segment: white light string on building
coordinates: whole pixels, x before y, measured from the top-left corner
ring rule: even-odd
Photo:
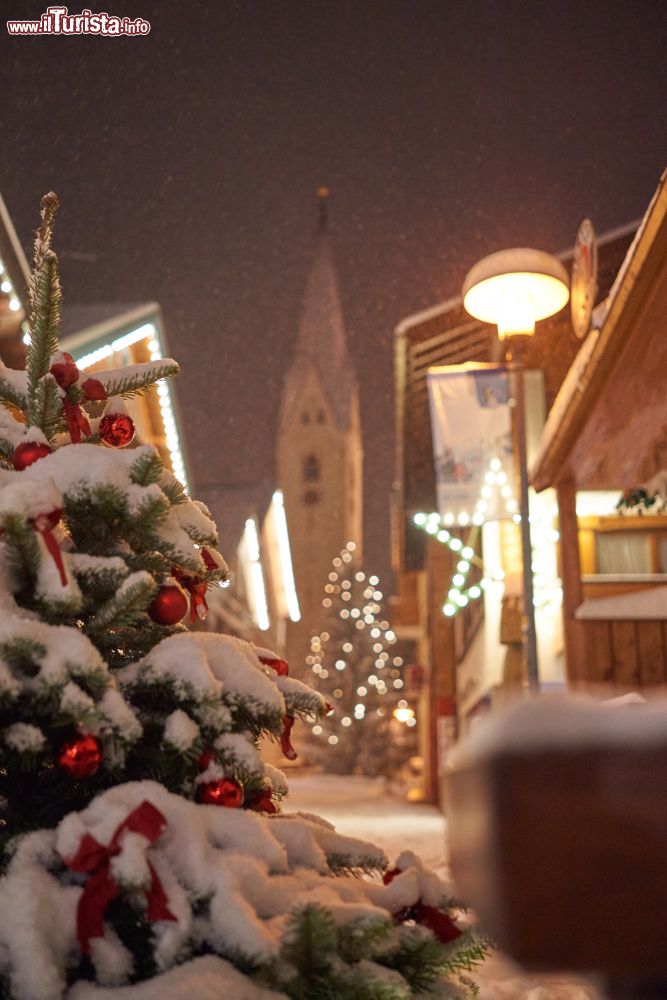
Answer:
[[[5,263],[0,256],[0,291],[9,297],[9,309],[13,312],[17,312],[21,309],[21,304],[12,281],[9,275]]]
[[[419,512],[413,516],[413,523],[443,544],[447,545],[453,553],[459,557],[452,579],[452,583],[442,608],[443,613],[448,617],[453,617],[459,610],[480,597],[493,582],[501,582],[504,578],[503,572],[490,576],[485,574],[479,582],[466,588],[465,581],[471,565],[475,564],[483,569],[483,562],[474,552],[474,534],[479,525],[472,525],[465,543],[442,527],[443,523],[452,524],[451,515],[442,516],[437,512]],[[553,546],[559,539],[559,533],[553,526],[554,510],[549,510],[536,517],[530,516],[533,540],[534,603],[535,607],[551,613],[555,612],[562,598],[562,587],[554,565]],[[495,484],[500,486],[507,512],[512,514],[513,523],[520,523],[522,517],[517,511],[510,491],[501,489],[507,484],[501,475],[499,480],[496,466],[488,471],[496,475]],[[491,495],[485,488],[492,488],[493,483],[488,472],[482,496],[487,500]]]
[[[490,461],[474,512],[460,512],[456,518],[450,511],[443,516],[436,512],[414,514],[413,523],[448,546],[459,558],[452,579],[452,583],[442,608],[443,613],[448,617],[452,617],[471,602],[480,598],[491,582],[500,578],[483,576],[480,582],[465,588],[466,579],[473,563],[483,570],[483,562],[475,553],[474,548],[479,528],[484,522],[494,490],[500,493],[506,511],[516,521],[521,519],[517,511],[517,504],[499,458],[493,457]],[[459,538],[451,535],[447,528],[454,525],[455,521],[462,527],[472,525],[465,543]]]

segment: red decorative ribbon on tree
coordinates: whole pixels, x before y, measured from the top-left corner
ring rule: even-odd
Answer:
[[[90,436],[91,428],[88,418],[77,399],[71,399],[68,392],[69,388],[78,382],[80,375],[78,368],[71,354],[60,352],[54,357],[59,358],[51,364],[49,370],[64,393],[62,402],[64,415],[72,443],[80,443],[83,436]],[[98,379],[89,378],[80,386],[85,400],[103,401],[108,397],[103,385]]]
[[[90,875],[83,889],[77,909],[77,938],[83,954],[90,955],[90,942],[93,938],[102,937],[104,932],[104,918],[107,906],[119,895],[119,887],[111,874],[111,859],[122,851],[122,836],[127,832],[138,833],[147,839],[150,845],[156,841],[166,827],[166,820],[159,810],[145,799],[117,828],[108,846],[102,845],[87,833],[83,836],[76,855],[65,863],[73,871]],[[145,894],[147,902],[146,917],[151,921],[165,920],[172,921],[178,920],[168,908],[168,898],[154,867],[148,862],[152,882]]]
[[[263,665],[271,667],[280,676],[288,676],[289,672],[289,665],[284,659],[278,658],[271,658],[263,656],[259,656],[259,660]]]
[[[280,741],[281,749],[285,757],[290,760],[296,760],[298,755],[291,742],[291,731],[295,722],[294,716],[285,715],[283,718],[283,730],[280,737]],[[279,676],[288,676],[289,672],[289,666],[286,660],[275,657],[258,656],[261,663],[275,670]]]
[[[283,730],[280,739],[281,749],[285,757],[289,760],[293,760],[297,759],[298,755],[291,742],[291,731],[295,722],[294,716],[285,715],[283,718]]]
[[[190,595],[191,623],[195,623],[198,617],[200,621],[205,621],[208,614],[208,607],[205,596],[207,588],[207,581],[202,581],[193,575],[187,573],[177,567],[172,567],[172,575]]]
[[[461,937],[463,933],[448,914],[444,911],[418,900],[415,904],[400,910],[393,915],[396,922],[402,922],[406,920],[413,920],[417,923],[428,928],[443,943],[448,943]],[[383,879],[385,885],[389,884],[396,876],[402,874],[400,869],[394,868],[384,874]]]
[[[52,512],[40,515],[29,520],[29,523],[34,526],[35,530],[39,532],[45,544],[47,549],[53,560],[59,573],[61,584],[63,587],[67,586],[67,576],[59,543],[53,533],[52,529],[56,527],[60,520],[62,515],[62,509],[54,509]]]

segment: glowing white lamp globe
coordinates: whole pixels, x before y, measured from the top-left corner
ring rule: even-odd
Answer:
[[[529,335],[534,333],[535,323],[560,311],[569,300],[569,280],[566,268],[555,258],[546,252],[527,248],[515,248],[494,253],[477,262],[466,275],[462,291],[464,308],[472,316],[485,322],[497,324],[500,338],[519,334]]]

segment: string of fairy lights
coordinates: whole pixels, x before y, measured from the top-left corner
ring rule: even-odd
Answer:
[[[341,621],[348,623],[370,644],[369,672],[356,689],[357,700],[352,713],[341,717],[340,724],[345,730],[366,718],[368,709],[365,699],[373,692],[382,697],[399,692],[405,685],[400,672],[404,662],[401,656],[392,656],[388,649],[398,641],[387,620],[381,618],[383,593],[379,588],[379,577],[352,568],[356,544],[350,541],[332,562],[332,569],[328,576],[322,606],[329,611],[340,601],[342,606],[336,612]],[[327,659],[327,645],[333,637],[325,630],[311,639],[310,652],[305,660],[318,679],[325,681],[335,672],[339,673],[342,681],[344,672],[351,669],[350,657],[355,651],[352,635],[342,642],[337,658],[331,664],[331,658]],[[410,727],[416,725],[416,720],[406,701],[402,698],[397,704],[398,716],[394,710],[395,717]],[[362,594],[364,605],[356,606],[353,602],[354,583],[364,587]],[[327,736],[325,728],[316,720],[312,726],[313,736]],[[343,687],[334,687],[332,693],[334,700],[342,699],[344,695]],[[339,743],[339,737],[334,732],[326,737],[331,746]],[[381,719],[389,710],[381,705],[373,709]]]
[[[503,581],[506,574],[501,570],[486,574],[483,560],[474,552],[479,531],[485,520],[494,491],[498,492],[506,514],[516,524],[520,523],[521,517],[510,485],[499,458],[493,457],[488,467],[474,513],[462,512],[455,516],[451,511],[442,515],[437,512],[418,512],[413,517],[413,523],[446,546],[458,557],[450,586],[442,607],[443,615],[453,617],[473,601],[478,600],[493,583]],[[559,533],[553,526],[553,511],[548,511],[542,517],[530,515],[533,540],[533,568],[535,589],[534,606],[552,611],[561,599],[562,591],[556,568],[546,565],[550,560],[541,558],[559,538]],[[466,582],[472,566],[477,566],[483,574],[479,581],[466,586]],[[460,528],[469,528],[465,542],[447,529],[455,525]]]
[[[21,309],[21,304],[12,281],[10,277],[5,264],[0,256],[0,292],[8,296],[9,302],[9,309],[13,312],[17,312]]]
[[[451,552],[459,557],[442,610],[445,616],[454,617],[459,611],[480,598],[492,583],[504,580],[504,573],[499,571],[491,575],[484,575],[484,563],[474,550],[480,528],[486,517],[494,492],[499,493],[506,512],[518,524],[522,518],[517,510],[517,503],[500,459],[495,455],[489,463],[475,508],[474,512],[462,511],[455,516],[453,512],[447,512],[442,516],[436,512],[415,514],[413,520],[414,524],[447,546]],[[479,567],[483,574],[480,580],[466,587],[467,578],[473,565]],[[470,529],[465,542],[446,529],[454,525]]]

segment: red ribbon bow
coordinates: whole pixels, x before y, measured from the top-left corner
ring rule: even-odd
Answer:
[[[453,941],[462,936],[463,933],[448,914],[444,911],[418,900],[415,904],[400,910],[393,915],[396,922],[402,922],[406,920],[413,920],[417,923],[428,928],[443,944]],[[396,876],[402,873],[400,869],[395,868],[386,872],[382,878],[385,885],[389,884]]]
[[[283,729],[280,738],[281,749],[285,757],[290,760],[296,760],[298,755],[291,742],[291,731],[295,722],[294,716],[285,715],[283,718]],[[289,667],[288,662],[280,658],[275,658],[258,656],[261,663],[274,669],[279,676],[287,676],[289,673]]]
[[[281,749],[285,757],[289,760],[293,760],[297,759],[298,755],[291,742],[291,731],[295,722],[294,716],[285,715],[283,718],[283,730],[280,739]]]
[[[207,582],[199,580],[194,576],[184,572],[177,567],[172,567],[172,576],[190,593],[191,623],[195,622],[198,617],[200,621],[205,621],[208,614],[208,607],[205,596],[207,588]]]
[[[91,432],[90,423],[79,402],[72,401],[67,394],[69,387],[77,383],[81,375],[71,355],[63,353],[62,359],[53,363],[50,368],[51,373],[65,394],[63,398],[63,411],[71,441],[75,443],[81,443],[82,436],[89,436]],[[107,398],[106,390],[99,380],[90,377],[81,386],[85,400],[101,401]]]
[[[55,509],[47,514],[43,514],[31,519],[29,521],[41,535],[45,543],[46,547],[56,566],[60,576],[61,584],[64,588],[67,584],[67,576],[59,544],[52,531],[60,521],[62,514],[62,509]]]
[[[102,845],[88,833],[84,834],[75,857],[65,863],[72,871],[90,874],[78,903],[77,914],[77,938],[83,954],[90,954],[90,940],[104,935],[104,918],[107,906],[119,895],[119,888],[111,874],[111,859],[122,851],[122,836],[127,832],[139,833],[153,845],[166,827],[166,820],[159,810],[145,799],[117,828],[108,846]],[[149,921],[165,920],[172,921],[178,920],[168,908],[168,898],[154,867],[148,862],[152,880],[150,888],[145,892],[147,903],[146,915]]]
[[[63,411],[72,443],[80,443],[83,436],[89,436],[91,432],[90,424],[87,417],[81,407],[79,403],[70,401],[68,397],[63,397]]]
[[[263,665],[271,667],[280,676],[288,676],[289,672],[289,665],[284,659],[259,656],[259,660]]]

